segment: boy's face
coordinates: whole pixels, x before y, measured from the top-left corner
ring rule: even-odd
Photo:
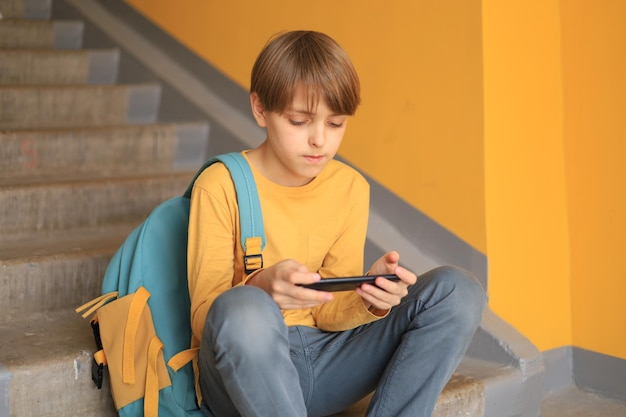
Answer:
[[[300,186],[308,183],[316,177],[337,152],[345,132],[348,116],[335,114],[330,110],[324,100],[320,99],[317,108],[309,113],[306,91],[302,88],[298,88],[294,96],[293,103],[281,113],[265,110],[254,93],[251,98],[253,111],[258,124],[267,129],[267,139],[259,149],[260,164],[258,168],[271,181],[284,186]]]

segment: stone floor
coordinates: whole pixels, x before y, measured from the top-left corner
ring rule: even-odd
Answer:
[[[483,417],[485,404],[484,388],[482,382],[466,375],[460,374],[454,374],[439,398],[434,411],[431,417],[455,417],[459,416],[468,417]],[[362,417],[366,415],[367,410],[372,394],[371,394],[348,409],[336,414],[329,417]]]
[[[574,387],[568,387],[560,391],[553,393],[543,400],[541,408],[541,417],[626,417],[626,403],[620,402],[602,397],[592,393],[583,391]]]
[[[541,417],[626,417],[626,403],[608,399],[593,393],[583,391],[575,387],[568,387],[562,390],[553,393],[543,400],[541,408]],[[367,401],[364,401],[347,411],[337,414],[336,417],[360,417],[365,415],[365,411],[367,407]],[[467,415],[465,413],[457,415]]]

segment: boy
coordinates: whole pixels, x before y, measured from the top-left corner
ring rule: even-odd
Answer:
[[[344,135],[348,118],[354,115],[360,102],[359,78],[349,58],[335,41],[319,32],[295,31],[276,36],[263,48],[252,69],[250,101],[255,121],[268,132],[266,139],[259,147],[243,153],[251,165],[261,201],[266,237],[263,268],[247,275],[244,270],[235,191],[227,169],[220,164],[211,165],[197,180],[192,193],[188,252],[193,344],[200,347],[198,362],[199,389],[204,415],[218,417],[241,416],[326,416],[339,412],[376,389],[367,413],[371,416],[430,416],[440,393],[460,361],[479,322],[485,301],[484,291],[470,273],[455,267],[440,267],[417,278],[413,273],[399,266],[399,253],[388,252],[371,266],[368,275],[396,274],[401,280],[395,283],[379,276],[375,285],[364,285],[353,291],[331,293],[300,287],[328,277],[361,275],[369,205],[369,186],[363,177],[350,167],[333,159]]]

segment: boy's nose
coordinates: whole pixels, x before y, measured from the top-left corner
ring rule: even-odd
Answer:
[[[325,142],[325,131],[324,126],[315,126],[311,131],[309,137],[309,142],[310,146],[318,148],[324,146]]]

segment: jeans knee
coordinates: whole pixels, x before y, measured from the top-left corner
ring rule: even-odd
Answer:
[[[208,313],[208,317],[215,316],[229,316],[238,315],[247,316],[249,311],[271,309],[273,308],[271,297],[264,291],[256,287],[250,286],[242,286],[240,287],[234,287],[224,292],[215,299]]]
[[[232,288],[219,296],[214,302],[207,316],[203,338],[209,338],[214,346],[218,344],[227,349],[240,349],[249,346],[260,350],[264,342],[272,344],[267,335],[274,335],[278,332],[286,332],[283,318],[278,306],[269,295],[262,290],[255,287],[244,287]]]
[[[471,272],[456,266],[441,266],[426,273],[423,277],[427,279],[432,279],[436,285],[444,287],[444,291],[449,299],[449,305],[453,312],[458,318],[468,322],[468,327],[477,326],[481,319],[486,303],[486,294],[484,289],[475,276]]]

